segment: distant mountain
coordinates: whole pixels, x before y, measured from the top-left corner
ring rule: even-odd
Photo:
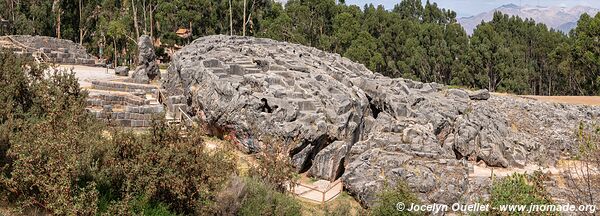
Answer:
[[[600,11],[600,9],[583,6],[576,6],[571,8],[563,7],[554,7],[534,6],[528,5],[520,6],[513,4],[507,4],[490,11],[469,17],[458,18],[458,22],[464,27],[468,34],[472,34],[474,29],[483,21],[490,21],[493,17],[494,11],[499,11],[505,14],[518,16],[522,18],[531,18],[538,22],[543,23],[550,27],[567,33],[577,25],[577,22],[583,13],[587,13],[593,16]]]

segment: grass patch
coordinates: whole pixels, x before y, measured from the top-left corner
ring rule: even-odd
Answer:
[[[342,192],[338,197],[324,204],[320,204],[308,201],[300,200],[302,215],[334,216],[343,215],[367,215],[367,211],[361,207],[359,203],[351,196],[346,192]]]

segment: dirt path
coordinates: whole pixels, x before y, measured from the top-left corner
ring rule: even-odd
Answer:
[[[498,177],[503,177],[511,175],[515,173],[523,174],[528,173],[530,174],[536,171],[540,171],[554,175],[561,173],[561,169],[554,167],[545,168],[535,165],[528,165],[522,168],[509,168],[493,167],[489,167],[477,165],[473,165],[473,173],[470,174],[469,177],[488,177],[492,176],[492,174]]]
[[[535,165],[528,165],[522,168],[510,168],[488,167],[475,164],[473,166],[473,172],[468,176],[472,178],[483,177],[491,177],[492,174],[498,177],[503,177],[518,173],[522,174],[526,173],[530,174],[536,171],[540,171],[544,173],[549,174],[552,176],[556,176],[560,175],[564,173],[571,173],[571,175],[576,177],[580,175],[580,170],[575,169],[578,167],[582,167],[583,165],[581,161],[567,160],[560,160],[555,167],[542,167]],[[591,166],[589,172],[594,173],[600,173],[600,169],[595,167]]]
[[[523,95],[525,96],[520,96],[522,97],[536,100],[541,101],[569,104],[586,105],[599,106],[600,104],[600,96],[541,96]]]
[[[92,86],[91,81],[94,80],[112,80],[125,79],[122,77],[116,76],[113,69],[109,69],[100,67],[95,67],[79,65],[61,65],[57,68],[70,70],[72,69],[75,74],[75,76],[79,79],[79,83],[82,88],[89,88]]]

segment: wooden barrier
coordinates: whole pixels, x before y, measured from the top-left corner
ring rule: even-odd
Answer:
[[[331,200],[339,195],[343,190],[343,183],[340,178],[332,183],[325,189],[323,190],[319,188],[309,185],[302,183],[296,183],[291,189],[293,194],[300,197],[316,202],[323,204]]]

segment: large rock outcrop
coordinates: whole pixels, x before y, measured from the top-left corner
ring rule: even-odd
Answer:
[[[553,165],[561,155],[567,154],[575,149],[573,131],[580,121],[587,121],[600,113],[600,108],[546,103],[512,96],[489,95],[488,91],[470,92],[458,89],[448,89],[441,84],[417,82],[400,78],[394,79],[373,73],[363,66],[338,55],[299,45],[265,39],[246,37],[211,36],[198,39],[175,54],[167,76],[163,80],[163,86],[171,97],[183,97],[187,103],[189,113],[207,124],[213,133],[233,135],[246,152],[256,152],[261,150],[260,134],[267,134],[293,143],[290,156],[298,171],[326,179],[343,178],[346,189],[366,205],[371,205],[376,193],[386,182],[393,183],[403,179],[425,202],[450,203],[470,198],[468,191],[474,191],[469,181],[470,166],[475,162],[498,167],[521,167],[527,164]]]
[[[143,35],[138,38],[137,47],[138,45],[138,65],[131,78],[131,81],[136,83],[147,84],[152,80],[156,80],[160,79],[160,71],[157,63],[156,62],[156,56],[153,45],[151,37],[147,35]]]

